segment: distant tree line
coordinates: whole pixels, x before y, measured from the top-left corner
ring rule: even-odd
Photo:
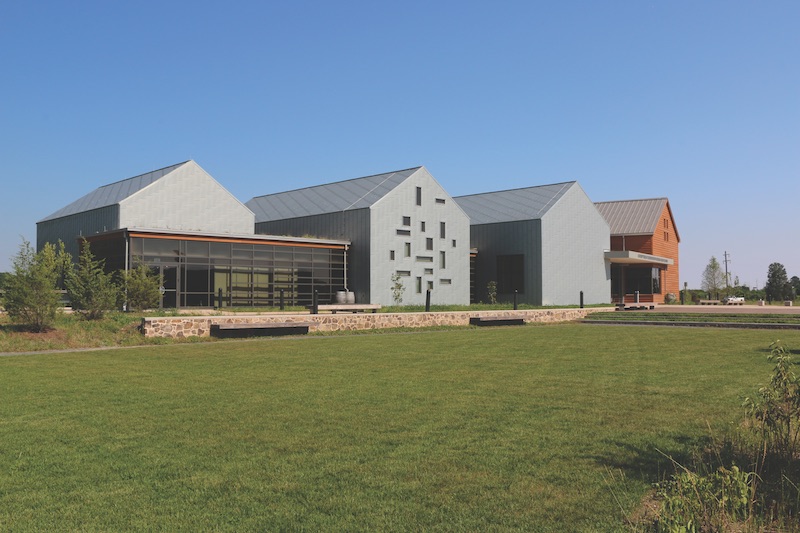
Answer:
[[[765,300],[769,302],[776,301],[795,300],[800,292],[800,277],[796,276],[788,277],[786,269],[781,263],[775,262],[769,265],[767,275],[767,280],[763,289],[752,288],[745,284],[740,284],[737,276],[730,283],[716,258],[712,256],[703,273],[701,280],[701,291],[692,291],[695,298],[700,294],[706,297],[718,298],[729,295],[743,296],[747,300]]]
[[[66,251],[63,243],[59,241],[57,245],[47,243],[39,252],[35,252],[28,241],[23,240],[18,253],[12,260],[12,272],[3,274],[0,278],[0,287],[4,290],[0,301],[13,322],[32,331],[41,332],[51,329],[62,306],[62,293],[66,294],[73,310],[89,320],[101,319],[106,311],[115,309],[140,310],[158,306],[160,278],[142,263],[130,271],[106,272],[104,260],[96,260],[92,253],[88,242],[84,238],[77,264],[73,263],[72,256]]]

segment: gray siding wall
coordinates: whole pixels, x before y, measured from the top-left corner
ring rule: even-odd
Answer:
[[[604,251],[610,248],[610,232],[608,224],[582,189],[576,184],[542,218],[542,305],[573,305],[579,303],[581,290],[586,304],[605,303],[610,302],[610,269],[604,258]]]
[[[354,291],[357,303],[371,303],[369,279],[370,265],[370,214],[368,209],[359,209],[354,211],[341,212],[259,223],[254,226],[256,234],[302,237],[315,237],[351,241],[351,246],[347,256],[347,268],[348,290]]]
[[[497,255],[523,255],[525,291],[518,294],[518,302],[533,305],[542,305],[541,237],[541,225],[538,219],[490,224],[476,225],[471,226],[471,246],[477,249],[475,268],[475,296],[477,301],[488,302],[487,284],[491,281],[497,281]],[[498,301],[507,302],[513,301],[513,293],[498,294]]]
[[[119,210],[117,205],[113,205],[60,218],[37,223],[37,250],[41,250],[45,243],[56,243],[60,240],[64,242],[66,251],[70,253],[74,261],[78,260],[80,236],[88,236],[113,230],[119,229]]]
[[[120,227],[131,228],[145,228],[229,234],[248,235],[253,233],[255,218],[253,213],[194,162],[189,162],[148,186],[120,202]]]
[[[433,287],[431,291],[431,304],[465,305],[469,303],[470,270],[469,255],[469,220],[465,213],[424,168],[416,172],[371,207],[371,263],[370,280],[372,303],[384,305],[394,305],[391,277],[396,272],[410,273],[402,278],[404,288],[402,305],[424,305],[429,284]],[[405,245],[408,241],[411,245],[410,257],[405,257]],[[421,205],[417,205],[417,187],[421,187]],[[441,238],[440,227],[441,222],[445,222],[445,237]],[[410,217],[410,226],[403,225],[403,217]],[[421,291],[417,292],[417,278],[421,278]],[[444,268],[441,267],[441,253],[445,254]],[[397,230],[410,232],[410,235],[399,235]],[[431,239],[432,249],[428,249],[428,239]],[[389,259],[393,250],[395,260]],[[420,229],[423,221],[426,230]]]

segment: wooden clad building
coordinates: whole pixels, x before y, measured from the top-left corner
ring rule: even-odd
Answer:
[[[611,298],[615,302],[635,302],[638,293],[639,303],[664,303],[670,295],[678,296],[680,289],[679,266],[679,248],[680,238],[667,197],[648,199],[602,202],[595,204],[609,225],[611,234],[610,251],[605,254],[611,265]]]

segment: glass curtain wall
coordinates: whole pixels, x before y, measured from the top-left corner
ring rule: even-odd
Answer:
[[[170,283],[174,279],[175,293],[174,302],[166,287],[164,306],[193,307],[235,306],[250,307],[276,307],[280,305],[281,292],[286,306],[307,306],[312,304],[313,294],[317,290],[320,303],[334,302],[336,292],[344,289],[344,249],[317,247],[267,244],[132,237],[130,249],[131,266],[142,260],[161,276],[168,275]]]

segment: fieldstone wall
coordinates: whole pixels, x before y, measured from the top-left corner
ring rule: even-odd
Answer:
[[[203,337],[210,336],[211,324],[250,323],[299,323],[310,324],[309,332],[318,331],[322,332],[398,328],[420,328],[436,326],[467,326],[471,317],[488,317],[523,318],[526,323],[552,323],[576,320],[585,317],[588,312],[613,311],[613,308],[603,308],[575,309],[519,310],[507,310],[460,312],[402,313],[362,313],[312,314],[283,314],[165,317],[143,318],[141,329],[145,337],[158,337],[179,338],[196,336]]]

